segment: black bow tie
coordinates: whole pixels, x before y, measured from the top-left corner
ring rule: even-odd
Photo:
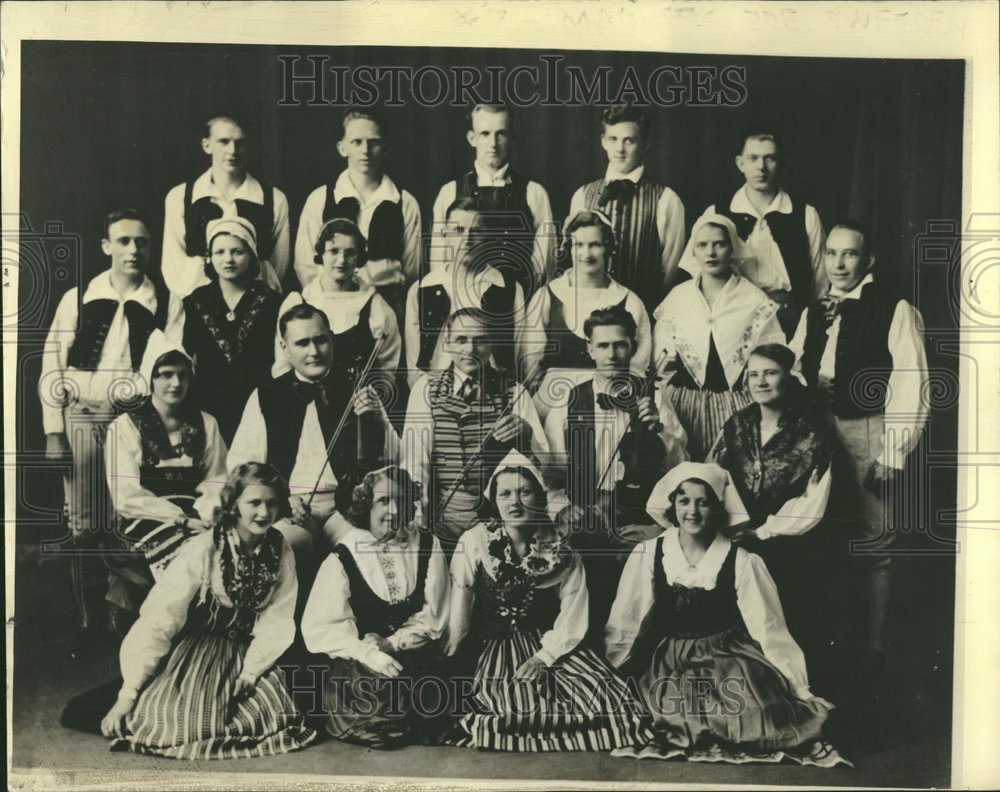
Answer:
[[[604,411],[615,409],[623,411],[629,411],[633,406],[634,397],[631,388],[627,387],[622,387],[612,394],[602,392],[596,394],[596,403],[599,408]]]
[[[329,405],[329,400],[322,383],[318,383],[308,382],[296,379],[295,384],[295,393],[307,404],[315,401],[319,406],[325,407]]]
[[[612,201],[623,203],[628,202],[635,195],[636,183],[630,180],[624,179],[618,179],[606,183],[602,191],[598,202],[601,207]]]
[[[829,294],[820,299],[820,304],[823,308],[825,321],[828,327],[832,323],[841,312],[841,308],[844,298],[836,295]]]

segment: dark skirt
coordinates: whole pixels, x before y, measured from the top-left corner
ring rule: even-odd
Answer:
[[[439,654],[433,647],[429,646],[414,650],[400,652],[392,656],[404,667],[401,674],[393,679],[380,676],[355,659],[333,658],[324,676],[323,698],[327,732],[335,739],[376,749],[391,749],[414,743],[433,741],[433,735],[444,731],[449,702],[440,672],[441,662]]]
[[[578,648],[562,658],[537,682],[514,681],[514,673],[519,666],[539,651],[541,631],[514,632],[511,638],[486,640],[476,663],[469,707],[446,743],[453,745],[503,751],[606,751],[648,740],[653,735],[640,703],[613,669],[590,649]]]
[[[742,750],[771,750],[795,748],[812,743],[820,737],[828,712],[817,704],[797,698],[786,678],[766,659],[761,650],[741,626],[706,637],[664,638],[655,649],[650,665],[638,683],[658,734],[657,741],[684,749],[702,748],[709,743],[738,747]]]
[[[112,739],[111,749],[183,759],[210,759],[241,758],[279,754],[299,749],[311,743],[318,735],[304,725],[302,716],[294,705],[280,669],[276,666],[261,675],[252,694],[239,704],[232,704],[232,694],[242,667],[248,643],[211,632],[193,631],[175,643],[162,668],[141,691],[125,724],[126,737]]]

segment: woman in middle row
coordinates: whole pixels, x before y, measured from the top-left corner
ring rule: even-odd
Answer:
[[[692,249],[701,269],[696,277],[675,287],[654,312],[654,349],[657,356],[664,355],[661,369],[669,378],[665,389],[687,434],[687,449],[691,460],[704,460],[727,419],[752,401],[745,391],[745,370],[752,349],[763,343],[784,343],[785,337],[776,316],[778,306],[761,290],[732,270],[734,261],[744,256],[743,244],[732,221],[721,215],[708,214],[699,219],[692,231]]]

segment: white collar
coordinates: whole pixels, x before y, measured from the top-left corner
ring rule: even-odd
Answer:
[[[663,535],[663,550],[664,568],[669,583],[710,590],[714,590],[720,569],[728,554],[731,544],[729,539],[718,533],[699,561],[695,565],[690,564],[681,547],[679,539],[680,531],[676,526],[670,526]]]
[[[196,201],[204,197],[208,197],[223,200],[222,195],[212,179],[212,171],[210,166],[194,183],[192,189],[192,201]],[[264,201],[263,189],[260,184],[251,174],[247,173],[243,182],[233,194],[233,199],[240,199],[263,205]]]
[[[830,295],[846,299],[860,299],[863,288],[874,281],[874,277],[873,273],[869,272],[865,276],[855,287],[848,292],[845,292],[831,285],[830,290]]]
[[[481,186],[490,186],[495,185],[499,182],[505,184],[506,182],[510,163],[506,163],[493,174],[485,170],[476,159],[474,162],[474,169],[477,179],[477,184]]]
[[[324,290],[320,282],[322,276],[317,276],[302,289],[302,295],[305,302],[314,303],[327,300],[344,300],[355,299],[362,303],[368,299],[374,290],[371,286],[363,285],[356,291],[345,291],[341,292]]]
[[[624,180],[630,181],[637,184],[644,172],[644,164],[637,167],[627,174],[622,174],[612,168],[609,162],[605,175],[605,182]]]
[[[100,299],[108,299],[123,303],[132,301],[141,305],[151,313],[156,313],[156,293],[152,282],[147,276],[143,276],[143,280],[140,285],[123,299],[111,282],[111,270],[109,269],[92,279],[85,290],[82,302],[86,303]]]
[[[351,551],[360,551],[370,552],[381,547],[405,546],[410,544],[414,535],[411,531],[402,530],[397,536],[388,541],[377,540],[369,531],[358,528],[345,519],[346,523],[351,526],[338,543],[343,545]]]
[[[608,394],[607,385],[599,386],[596,378],[596,374],[592,374],[589,378],[592,384],[595,403],[599,394]]]
[[[334,188],[334,199],[338,202],[347,196],[357,199],[362,206],[373,205],[386,200],[397,204],[400,200],[401,196],[396,186],[388,176],[384,174],[379,185],[370,198],[366,200],[361,196],[350,177],[350,170],[344,170],[337,179]]]
[[[308,379],[301,375],[298,371],[293,368],[292,371],[295,377],[298,381],[313,385],[321,386],[326,379],[329,375],[329,373],[321,379],[317,381],[308,380]]]
[[[745,185],[734,194],[730,204],[730,211],[749,214],[759,218],[772,212],[776,212],[789,215],[792,211],[791,197],[781,188],[763,214],[759,213],[751,201],[748,194],[749,186]]]
[[[456,280],[452,277],[453,267],[457,266],[468,272],[464,265],[449,264],[431,271],[421,279],[420,286],[425,287],[439,285],[453,285]],[[488,264],[476,275],[491,286],[497,286],[502,288],[505,284],[503,277],[499,270]]]
[[[453,375],[453,393],[457,393],[459,389],[463,386],[466,380],[470,379],[469,375],[466,374],[460,370],[452,362],[451,367]]]

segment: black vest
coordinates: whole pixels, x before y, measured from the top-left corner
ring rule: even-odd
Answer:
[[[140,467],[140,485],[160,498],[181,495],[196,496],[195,490],[204,478],[204,459],[207,440],[204,418],[199,410],[190,408],[185,411],[181,445],[176,448],[171,445],[166,428],[151,401],[147,399],[135,410],[127,414],[139,433],[142,452]],[[161,466],[161,461],[180,458],[185,453],[193,460],[192,466]]]
[[[485,570],[480,569],[476,575],[473,629],[478,640],[509,640],[514,634],[536,630],[543,632],[551,629],[560,611],[559,585],[536,589],[529,580],[502,588]]]
[[[889,376],[892,370],[892,359],[888,345],[889,332],[899,299],[873,281],[863,288],[859,299],[844,299],[840,305],[841,319],[836,348],[835,375],[830,408],[833,414],[843,419],[883,413]],[[813,302],[807,315],[807,328],[801,363],[803,374],[809,386],[815,388],[818,383],[820,362],[828,339],[824,308],[819,302]]]
[[[82,303],[78,320],[79,329],[68,352],[67,366],[84,371],[95,371],[100,361],[101,353],[110,327],[119,305],[118,301],[111,299],[98,299]],[[134,300],[126,300],[124,307],[125,318],[128,324],[130,354],[132,370],[138,371],[150,336],[154,329],[164,330],[166,324],[170,295],[165,286],[153,280],[156,299],[155,315]]]
[[[364,369],[375,347],[375,338],[371,332],[370,320],[372,303],[377,293],[373,292],[360,311],[357,323],[352,327],[338,334],[332,334],[334,361],[335,368],[338,376],[346,376],[353,384]]]
[[[267,432],[267,462],[273,465],[288,480],[295,466],[306,410],[311,401],[308,394],[309,388],[290,371],[258,388],[258,397]],[[338,481],[338,495],[343,489],[349,498],[350,483],[358,477],[359,468],[366,467],[366,471],[378,467],[384,444],[384,429],[378,414],[370,412],[355,418],[348,418],[336,445],[330,454],[330,467]],[[352,382],[331,372],[320,385],[326,395],[327,407],[317,404],[317,411],[325,445],[329,445],[341,417],[348,406],[352,393]],[[358,438],[363,426],[365,440],[364,447],[358,451]]]
[[[792,211],[788,215],[773,210],[764,216],[772,236],[780,251],[791,285],[791,291],[800,312],[812,300],[814,276],[808,236],[805,225],[805,203],[791,197]],[[730,211],[732,195],[714,203],[716,212],[732,220],[741,239],[746,240],[757,223],[757,218],[751,214]]]
[[[402,260],[404,241],[404,223],[401,198],[399,202],[385,200],[380,202],[374,211],[369,225],[366,244],[366,258],[374,261],[386,259],[398,261]],[[335,182],[326,184],[326,192],[322,218],[324,223],[336,218],[347,219],[357,224],[360,214],[360,203],[355,197],[346,197],[337,202],[334,197]]]
[[[350,585],[350,606],[355,618],[359,638],[369,633],[374,633],[386,638],[398,631],[410,617],[421,610],[425,603],[425,585],[429,562],[433,547],[433,536],[427,532],[421,532],[419,542],[417,576],[413,591],[404,599],[394,604],[384,600],[375,593],[362,575],[350,550],[342,542],[333,549],[343,566]]]
[[[475,201],[479,217],[476,228],[470,238],[470,250],[467,254],[472,262],[470,269],[477,269],[476,262],[488,264],[499,270],[509,286],[513,281],[522,285],[525,301],[533,293],[535,285],[534,264],[534,218],[527,201],[527,180],[510,168],[508,168],[508,183],[501,187],[479,186],[475,169],[466,173],[456,181],[456,199],[471,198]]]
[[[514,371],[514,328],[513,315],[516,292],[515,284],[505,276],[504,286],[491,285],[482,295],[480,308],[491,319],[491,329],[494,340],[494,357],[498,366],[513,375]],[[451,300],[443,285],[418,287],[417,293],[420,322],[420,343],[417,366],[426,372],[431,364],[434,351],[444,324],[451,313]]]
[[[206,229],[209,222],[223,216],[223,209],[208,196],[204,196],[196,201],[192,201],[194,181],[188,181],[185,187],[184,200],[185,248],[187,256],[198,256],[203,257],[207,255]],[[274,220],[274,191],[272,187],[261,182],[264,201],[263,205],[242,199],[235,200],[237,214],[251,223],[255,230],[258,259],[262,261],[269,260],[273,250],[274,241],[272,235]]]

